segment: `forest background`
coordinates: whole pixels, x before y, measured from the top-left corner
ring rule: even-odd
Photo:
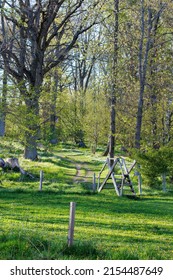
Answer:
[[[1,87],[0,94],[0,137],[9,136],[25,145],[24,156],[32,160],[37,159],[37,146],[41,144],[47,146],[61,142],[72,141],[81,146],[88,145],[94,153],[99,145],[108,146],[107,152],[113,157],[115,145],[119,145],[124,149],[135,148],[143,150],[157,150],[164,146],[171,148],[172,144],[173,86],[172,82],[173,66],[172,56],[173,50],[173,1],[147,0],[98,1],[94,0],[58,1],[4,1],[0,0],[1,21],[0,48]]]

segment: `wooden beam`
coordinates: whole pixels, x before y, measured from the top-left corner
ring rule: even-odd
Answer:
[[[142,195],[142,178],[140,173],[138,171],[138,186],[139,194]]]
[[[42,191],[42,187],[43,179],[43,171],[41,169],[40,174],[40,179],[39,190]]]
[[[136,161],[134,161],[128,171],[128,175],[130,173],[136,164]]]
[[[98,175],[98,184],[97,188],[99,191],[100,183],[100,177],[103,171],[108,163],[108,159],[107,159],[104,164],[101,170]]]
[[[124,168],[125,174],[129,174],[126,164],[124,158],[121,159],[122,163],[122,167]]]
[[[116,180],[112,171],[111,176],[114,186],[115,190],[118,196],[120,196],[120,193],[117,185]]]
[[[102,173],[108,163],[108,159],[107,159],[104,164],[100,172],[98,173],[101,174]]]
[[[119,158],[116,158],[114,161],[114,162],[109,171],[105,179],[101,185],[98,189],[98,192],[100,192],[103,188],[107,181],[111,175],[113,171],[115,166],[119,160]]]
[[[96,190],[96,174],[94,172],[93,177],[93,183],[92,188],[94,193]]]

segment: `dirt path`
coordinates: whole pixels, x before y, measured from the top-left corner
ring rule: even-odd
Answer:
[[[91,180],[93,176],[93,172],[87,168],[85,164],[77,164],[76,167],[76,173],[73,179],[74,182],[76,183],[83,182],[87,182]]]
[[[88,168],[87,164],[85,163],[77,163],[74,161],[68,158],[65,158],[66,160],[67,160],[74,165],[76,170],[76,174],[74,175],[73,180],[74,183],[87,182],[92,182],[92,180],[94,172],[89,169]],[[64,158],[62,157],[58,156],[63,160]]]

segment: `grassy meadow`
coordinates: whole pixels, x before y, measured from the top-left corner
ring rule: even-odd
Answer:
[[[173,259],[173,193],[170,186],[169,192],[164,193],[160,190],[153,190],[143,185],[143,194],[134,199],[127,188],[123,197],[118,197],[113,189],[104,189],[99,193],[92,191],[93,172],[98,174],[105,160],[102,156],[102,152],[98,151],[93,156],[88,149],[78,149],[71,145],[59,145],[48,150],[40,148],[38,161],[32,162],[22,158],[22,148],[12,142],[2,141],[0,149],[0,157],[5,158],[13,156],[19,158],[20,165],[34,176],[34,178],[24,177],[18,173],[0,171],[0,259],[35,259],[39,260],[50,259],[90,259],[149,260],[157,259],[158,260]],[[69,205],[71,201],[76,202],[76,211],[74,245],[68,249],[67,238],[69,218]],[[44,172],[43,189],[39,192],[39,179],[40,169]],[[137,192],[137,177],[132,174],[135,189]]]

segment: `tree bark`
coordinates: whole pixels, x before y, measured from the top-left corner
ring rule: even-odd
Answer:
[[[39,94],[38,92],[39,88],[37,88],[37,92],[34,93],[32,99],[31,96],[25,97],[26,113],[26,125],[25,136],[25,140],[24,157],[27,159],[35,160],[38,158],[37,149],[37,142],[39,134],[40,129],[39,124]]]
[[[32,178],[34,178],[34,176],[26,171],[21,167],[19,163],[18,158],[14,158],[14,157],[12,158],[8,158],[4,160],[1,157],[0,160],[0,167],[5,171],[12,170],[18,172],[19,172],[23,175],[27,175],[31,177]]]
[[[24,157],[27,159],[33,160],[37,160],[38,156],[37,151],[37,139],[35,135],[31,135],[30,133],[26,133],[26,139],[24,153]]]
[[[145,13],[146,8],[144,4],[144,0],[141,0],[141,35],[139,47],[139,74],[140,90],[138,103],[137,116],[136,123],[135,144],[135,148],[140,149],[141,141],[141,133],[142,127],[143,113],[144,95],[146,84],[146,79],[148,64],[149,57],[149,53],[154,44],[157,29],[160,16],[163,11],[165,7],[165,3],[160,3],[160,9],[153,16],[153,10],[150,4],[147,8],[147,20],[147,29],[145,26]],[[151,102],[152,100],[153,104],[153,108],[155,111],[155,102],[156,98],[154,90]],[[156,131],[156,124],[157,123],[153,123],[153,128],[155,134]],[[154,59],[155,53],[154,53],[152,54],[151,55],[151,59]],[[155,117],[153,114],[153,121],[155,122]],[[146,39],[146,44],[145,42]],[[153,80],[152,83],[153,85]]]
[[[152,9],[148,8],[148,25],[147,36],[147,40],[145,48],[145,52],[143,49],[144,49],[145,25],[145,15],[144,0],[141,0],[141,36],[139,48],[139,74],[140,90],[138,104],[137,117],[136,124],[135,143],[135,148],[140,149],[142,123],[143,115],[144,92],[145,91],[146,77],[148,61],[148,57],[150,48],[151,37],[152,21],[152,15],[151,10]]]
[[[2,97],[0,99],[0,135],[2,138],[5,134],[5,125],[6,111],[6,107],[7,89],[7,72],[5,67],[4,66],[3,74]],[[5,3],[1,1],[0,0],[1,16],[1,28],[2,36],[5,37],[5,23],[3,11]],[[6,39],[4,39],[4,43],[6,43]]]
[[[0,99],[0,137],[3,137],[5,134],[5,127],[6,111],[6,107],[7,91],[7,74],[4,68],[3,76],[3,80],[2,97]]]
[[[119,21],[119,0],[115,0],[114,3],[114,33],[113,35],[114,43],[112,68],[111,87],[110,106],[110,131],[109,150],[109,154],[110,158],[114,158],[115,147],[115,143],[116,123],[116,107],[115,109],[116,104],[117,84],[117,72],[118,52],[118,41]]]
[[[50,143],[52,144],[56,144],[58,143],[57,132],[56,126],[57,118],[56,105],[58,90],[58,82],[59,78],[58,71],[55,70],[53,77],[53,87],[51,99],[50,110],[51,108],[50,119]]]
[[[160,18],[163,7],[164,6],[162,6],[155,16],[155,19],[153,20],[152,35],[151,52],[151,56],[149,64],[150,74],[150,94],[151,114],[151,125],[152,141],[152,145],[154,149],[158,149],[159,145],[159,141],[157,133],[158,129],[157,120],[158,122],[158,114],[157,110],[159,86],[156,79],[157,78],[158,68],[158,64],[156,63],[156,59],[158,56],[158,49],[157,44],[158,44],[156,36],[157,36],[157,32],[159,27]]]

